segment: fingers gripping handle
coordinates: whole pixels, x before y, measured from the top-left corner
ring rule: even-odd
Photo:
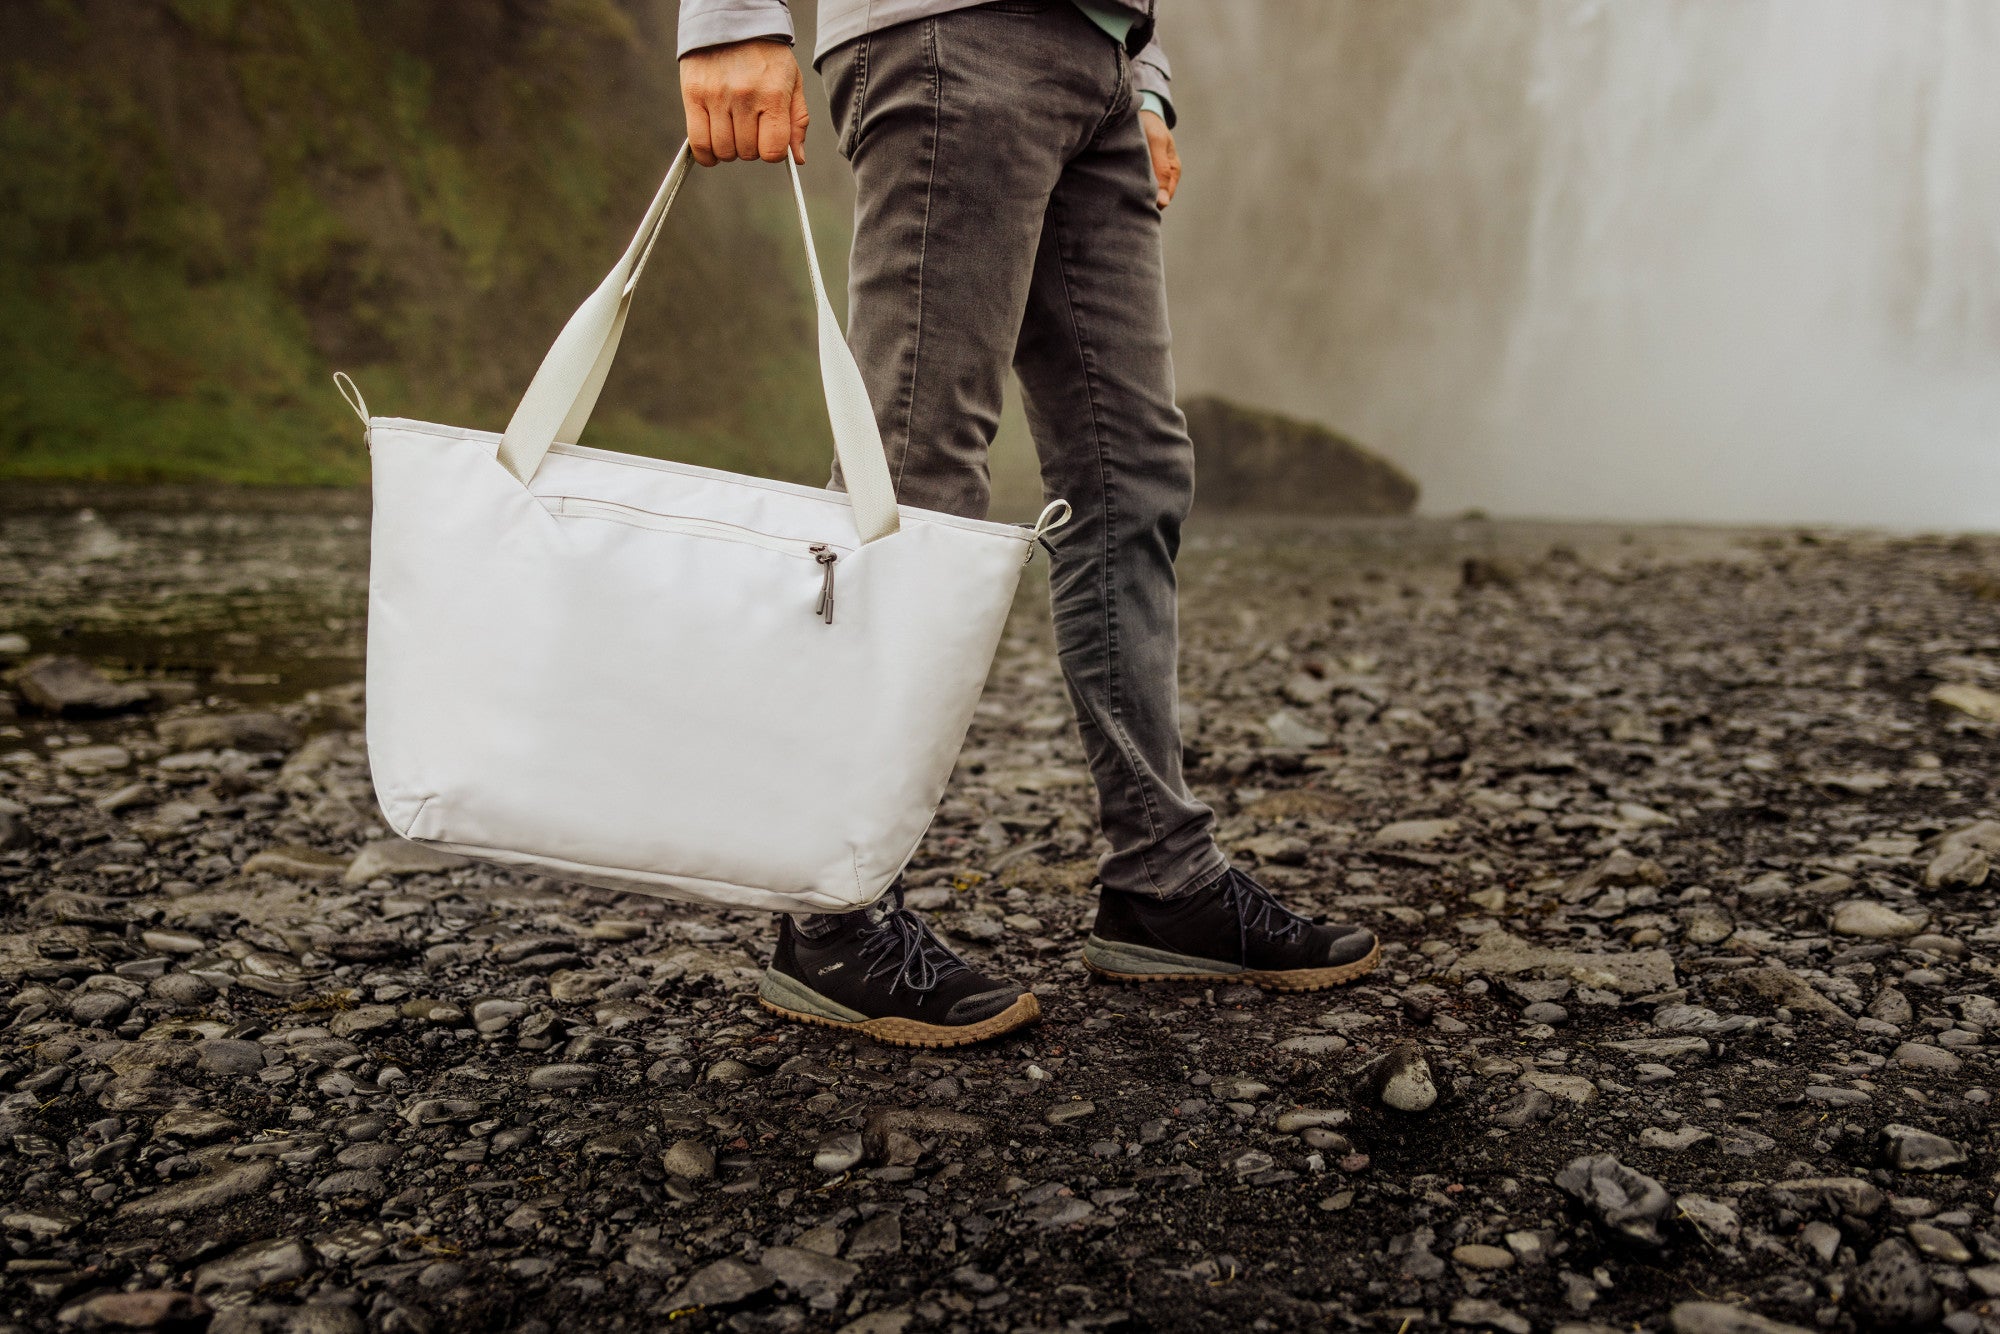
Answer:
[[[666,214],[688,172],[691,155],[685,142],[622,258],[595,291],[581,305],[555,341],[516,410],[499,447],[498,460],[524,484],[531,480],[553,442],[575,443],[585,427],[615,356],[636,286]],[[801,226],[816,309],[822,382],[835,446],[853,508],[858,534],[864,543],[897,531],[899,519],[883,446],[862,378],[826,294],[812,238],[806,203],[795,165],[787,159]]]

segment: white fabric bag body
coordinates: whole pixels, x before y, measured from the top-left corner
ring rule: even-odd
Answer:
[[[367,415],[374,491],[367,671],[367,745],[379,802],[391,828],[414,841],[497,861],[538,866],[562,877],[713,904],[787,911],[840,911],[871,903],[893,882],[926,830],[954,766],[1025,564],[1039,536],[1068,516],[1060,501],[1031,529],[897,506],[867,393],[827,300],[806,228],[828,410],[848,492],[823,490],[577,446],[620,338],[634,285],[690,159],[684,146],[625,256],[559,335],[504,435]],[[804,196],[792,171],[801,223],[807,228]]]

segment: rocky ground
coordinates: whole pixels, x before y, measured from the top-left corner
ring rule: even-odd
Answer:
[[[0,1320],[15,1328],[203,1328],[215,1331],[1213,1329],[1675,1329],[1678,1333],[2000,1327],[2000,1238],[1991,1111],[2000,853],[2000,540],[1527,528],[1474,522],[1211,529],[1185,559],[1190,770],[1240,860],[1300,906],[1377,925],[1386,965],[1364,984],[1318,996],[1100,985],[1075,960],[1091,914],[1092,808],[1037,593],[1027,593],[910,894],[980,963],[1032,982],[1048,1014],[1039,1029],[980,1049],[919,1053],[776,1023],[752,1003],[770,924],[464,863],[386,840],[360,745],[364,520],[335,506],[288,513],[14,513],[0,520],[0,651],[14,668],[0,723]],[[1438,1100],[1415,1115],[1383,1106],[1371,1070],[1412,1047],[1428,1061]]]

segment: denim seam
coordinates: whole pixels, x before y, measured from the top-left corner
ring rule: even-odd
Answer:
[[[849,122],[840,150],[842,156],[851,160],[859,139],[864,116],[869,67],[870,37],[865,34],[857,43],[855,55],[855,76],[853,89],[849,101]]]
[[[923,216],[916,262],[915,325],[912,335],[904,393],[904,419],[893,486],[899,493],[913,441],[915,406],[921,361],[924,320],[924,282],[936,181],[936,169],[942,132],[942,84],[941,55],[937,39],[938,23],[931,18],[923,26],[923,43],[931,81],[932,103],[932,121],[929,141]]]
[[[1121,699],[1122,684],[1112,572],[1115,561],[1116,506],[1103,439],[1095,369],[1074,299],[1070,277],[1069,236],[1064,206],[1059,197],[1051,201],[1057,229],[1057,265],[1084,383],[1090,430],[1104,506],[1104,552],[1101,579],[1106,633],[1107,707],[1113,726],[1107,730],[1119,754],[1130,770],[1145,818],[1149,843],[1140,860],[1155,892],[1161,888],[1152,862],[1160,840],[1159,823],[1149,784],[1123,725]]]

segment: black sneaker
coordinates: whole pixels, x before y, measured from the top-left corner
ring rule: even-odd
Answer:
[[[789,915],[782,920],[775,955],[760,984],[759,999],[768,1011],[803,1022],[858,1031],[890,1044],[923,1047],[956,1047],[1006,1033],[1038,1020],[1041,1012],[1036,996],[1015,984],[999,981],[974,969],[937,938],[926,923],[897,900],[888,901],[882,911],[848,913],[840,926],[817,938],[800,934]]]
[[[1084,963],[1095,973],[1121,981],[1237,981],[1276,990],[1311,991],[1349,982],[1372,971],[1380,962],[1380,946],[1373,932],[1355,925],[1319,925],[1285,908],[1264,886],[1233,868],[1211,886],[1171,899],[1101,890],[1097,917],[1083,950]]]

